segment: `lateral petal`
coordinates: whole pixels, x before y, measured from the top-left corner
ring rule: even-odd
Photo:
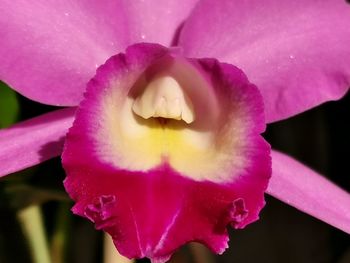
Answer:
[[[68,109],[59,110],[19,123],[7,129],[0,130],[0,177],[35,165],[49,159],[60,155],[62,151],[64,139],[67,132],[73,121],[76,108],[66,108]]]
[[[261,1],[257,0],[239,1],[224,0],[220,1],[210,0],[204,0],[198,4],[186,22],[180,36],[179,45],[183,47],[187,56],[201,57],[205,56],[217,58],[222,61],[236,65],[246,73],[251,82],[257,85],[264,97],[267,122],[272,122],[287,118],[327,101],[340,99],[347,91],[350,85],[350,23],[350,6],[346,1],[318,0],[303,0],[289,1],[273,0]]]
[[[93,0],[60,1],[44,0],[29,1],[23,0],[1,0],[0,5],[0,33],[1,37],[0,54],[1,59],[0,70],[0,79],[25,96],[39,102],[60,106],[75,106],[80,102],[87,82],[95,75],[96,68],[112,55],[118,53],[132,43],[143,42],[152,42],[170,45],[180,24],[188,14],[196,0],[144,1],[112,0],[99,1]]]
[[[272,151],[272,175],[266,192],[278,199],[300,210],[350,234],[350,194],[340,188],[322,176],[287,155],[276,151]]]

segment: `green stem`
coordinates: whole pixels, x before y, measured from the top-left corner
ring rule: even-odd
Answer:
[[[111,238],[108,234],[104,234],[104,258],[103,262],[106,263],[132,263],[135,261],[126,258],[120,255],[115,247]]]
[[[51,242],[51,251],[52,263],[64,263],[67,261],[65,260],[66,254],[66,250],[68,239],[68,234],[70,223],[69,208],[69,204],[65,202],[60,204],[58,209],[57,216],[57,220],[53,235]]]
[[[17,216],[18,219],[22,228],[22,230],[27,240],[28,245],[30,249],[31,254],[33,263],[51,263],[48,247],[47,239],[45,233],[42,217],[40,206],[36,205],[32,205],[18,211]]]
[[[199,263],[214,263],[215,261],[215,260],[211,252],[204,246],[198,243],[193,242],[189,244],[190,251],[192,252],[192,257],[193,255],[194,262]]]

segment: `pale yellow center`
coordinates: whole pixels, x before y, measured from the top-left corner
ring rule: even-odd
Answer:
[[[167,162],[177,170],[183,173],[194,175],[199,178],[205,177],[206,172],[214,170],[216,166],[214,160],[216,159],[215,146],[215,133],[214,129],[205,123],[199,123],[195,113],[194,105],[185,90],[173,76],[165,74],[161,74],[151,80],[137,96],[128,98],[121,112],[121,130],[122,140],[116,142],[119,148],[123,148],[123,155],[128,157],[121,159],[123,165],[130,169],[145,170],[156,167],[163,162]]]
[[[203,180],[222,181],[234,175],[228,173],[234,166],[238,168],[243,167],[244,160],[238,156],[233,149],[241,147],[242,142],[236,139],[243,130],[239,128],[231,129],[231,116],[222,113],[214,90],[207,80],[203,78],[196,68],[181,61],[176,61],[157,74],[153,74],[152,78],[142,77],[126,95],[122,89],[114,88],[106,93],[102,102],[101,127],[99,135],[99,155],[105,160],[125,169],[139,171],[146,171],[154,168],[166,162],[178,172],[195,180]],[[116,87],[120,84],[115,82],[110,84]],[[231,162],[234,157],[235,162]]]

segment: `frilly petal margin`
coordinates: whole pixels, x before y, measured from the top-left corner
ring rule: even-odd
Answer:
[[[328,180],[292,158],[282,153],[276,151],[272,151],[272,175],[266,192],[276,198],[298,209],[350,234],[350,194],[341,189]]]
[[[350,21],[350,5],[343,0],[300,0],[292,1],[270,0],[265,1],[255,0],[242,1],[220,0],[202,0],[196,7],[185,24],[180,36],[179,45],[184,48],[186,56],[201,57],[205,56],[217,58],[221,61],[231,63],[242,69],[247,75],[250,81],[258,86],[264,98],[267,123],[284,119],[307,110],[329,100],[336,100],[340,98],[347,92],[350,85]]]
[[[123,50],[130,44],[145,41],[170,45],[178,28],[195,4],[197,0],[144,1],[106,0],[102,1],[92,0],[59,1],[45,0],[28,1],[24,0],[0,0],[0,33],[1,37],[0,54],[0,79],[26,97],[39,102],[59,106],[77,106],[81,100],[87,83],[95,73],[97,67],[102,64],[111,56]]]
[[[227,246],[228,236],[226,227],[229,223],[235,228],[239,229],[258,219],[258,215],[264,204],[264,194],[270,174],[270,147],[259,134],[265,129],[262,106],[262,100],[256,88],[250,84],[243,73],[233,66],[219,63],[211,59],[198,60],[197,66],[202,68],[201,72],[217,85],[217,91],[227,101],[221,101],[225,105],[232,98],[231,105],[237,109],[235,118],[242,118],[243,123],[249,128],[247,141],[250,146],[241,151],[248,159],[247,164],[238,176],[226,177],[224,182],[214,182],[209,180],[195,180],[187,175],[180,173],[166,161],[148,170],[132,170],[119,167],[116,162],[108,162],[104,157],[109,152],[99,151],[100,137],[96,136],[104,125],[105,116],[101,114],[105,108],[105,102],[122,103],[122,99],[117,101],[110,94],[110,90],[115,91],[121,89],[125,100],[129,90],[148,67],[172,51],[161,46],[152,44],[140,44],[129,47],[125,53],[113,57],[97,70],[97,74],[88,85],[85,97],[79,107],[75,121],[67,136],[62,157],[63,165],[67,175],[64,184],[68,193],[76,203],[72,210],[76,214],[87,218],[94,222],[97,229],[102,229],[111,235],[119,252],[130,258],[149,257],[155,263],[167,261],[176,249],[187,242],[195,241],[203,243],[216,253],[223,253]],[[245,115],[246,110],[254,116]],[[236,103],[236,98],[240,98],[240,103]],[[260,99],[253,100],[258,94]],[[113,110],[113,116],[119,113]],[[234,173],[228,169],[227,173]],[[226,112],[226,117],[231,113]]]
[[[17,124],[7,129],[0,130],[0,177],[33,166],[51,158],[58,156],[62,153],[64,138],[69,128],[72,125],[76,108],[68,108],[66,109],[58,110]]]

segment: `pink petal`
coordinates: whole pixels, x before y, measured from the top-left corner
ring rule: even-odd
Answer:
[[[276,151],[272,151],[272,176],[267,191],[267,193],[288,204],[327,223],[344,231],[350,234],[350,194],[341,189],[325,178],[288,156]]]
[[[130,44],[133,44],[137,42],[151,42],[161,44],[169,47],[176,39],[179,28],[192,10],[195,5],[199,0],[168,0],[164,1],[154,0],[133,0],[135,1],[126,0],[122,1],[118,0],[119,5],[118,9],[122,6],[129,22],[129,32]]]
[[[41,0],[34,1],[18,0],[1,0],[0,5],[0,33],[1,37],[0,52],[1,61],[0,66],[0,78],[23,95],[39,102],[62,106],[70,106],[77,105],[80,101],[87,82],[94,76],[96,68],[108,58],[126,48],[129,44],[143,41],[163,43],[169,45],[174,37],[176,29],[187,15],[196,1],[192,0],[150,1],[134,1],[114,0],[101,1],[91,0],[63,1]]]
[[[256,87],[250,84],[242,71],[228,64],[222,64],[213,59],[193,60],[186,61],[198,67],[197,75],[190,73],[191,79],[204,78],[212,84],[207,90],[205,86],[199,86],[202,94],[209,93],[214,90],[213,96],[220,101],[220,118],[223,122],[221,128],[217,133],[224,137],[225,131],[231,135],[230,130],[239,135],[226,138],[225,144],[231,145],[231,140],[237,143],[236,148],[229,152],[220,152],[219,156],[215,156],[209,161],[215,163],[217,158],[228,158],[229,168],[217,167],[212,176],[204,179],[180,172],[172,161],[173,155],[159,156],[159,163],[148,169],[137,169],[138,162],[148,158],[156,144],[148,148],[140,143],[132,160],[125,165],[123,159],[130,151],[132,141],[125,138],[136,130],[129,129],[127,134],[121,134],[124,109],[135,91],[130,89],[135,87],[161,64],[166,70],[168,65],[162,60],[170,58],[172,63],[181,58],[174,50],[151,44],[140,44],[129,47],[125,53],[113,57],[97,70],[97,76],[89,83],[85,97],[79,107],[73,126],[68,133],[62,158],[67,177],[64,183],[67,191],[76,203],[72,211],[93,221],[97,229],[101,229],[111,234],[115,244],[121,254],[131,258],[149,257],[155,262],[165,262],[178,247],[190,241],[197,241],[203,243],[216,253],[223,253],[227,246],[228,237],[226,228],[228,224],[239,229],[258,219],[258,215],[264,204],[264,194],[270,175],[269,145],[259,136],[265,127],[261,97]],[[189,148],[178,146],[181,154],[187,156]],[[195,113],[202,113],[205,119],[212,113],[199,110]],[[203,163],[197,162],[187,164],[198,167]],[[189,91],[198,88],[194,85],[189,85]],[[149,125],[138,117],[139,122],[145,126]],[[218,139],[214,146],[222,149]],[[173,142],[169,139],[164,142],[168,146]],[[120,144],[127,144],[122,152]],[[203,167],[209,167],[207,162]],[[183,129],[180,125],[175,127]]]
[[[237,66],[245,72],[252,83],[258,86],[264,98],[267,122],[272,122],[286,118],[304,111],[326,101],[340,99],[346,92],[350,84],[350,6],[345,1],[323,0],[302,0],[290,1],[272,0],[262,1],[258,0],[238,1],[224,0],[220,1],[210,0],[204,0],[199,3],[186,22],[180,37],[180,44],[184,49],[187,56],[201,57],[205,56],[214,57]]]
[[[68,129],[71,126],[76,108],[66,108],[68,109],[59,110],[19,123],[7,129],[0,130],[0,177],[26,168],[40,163],[51,158],[61,155],[64,138]]]

